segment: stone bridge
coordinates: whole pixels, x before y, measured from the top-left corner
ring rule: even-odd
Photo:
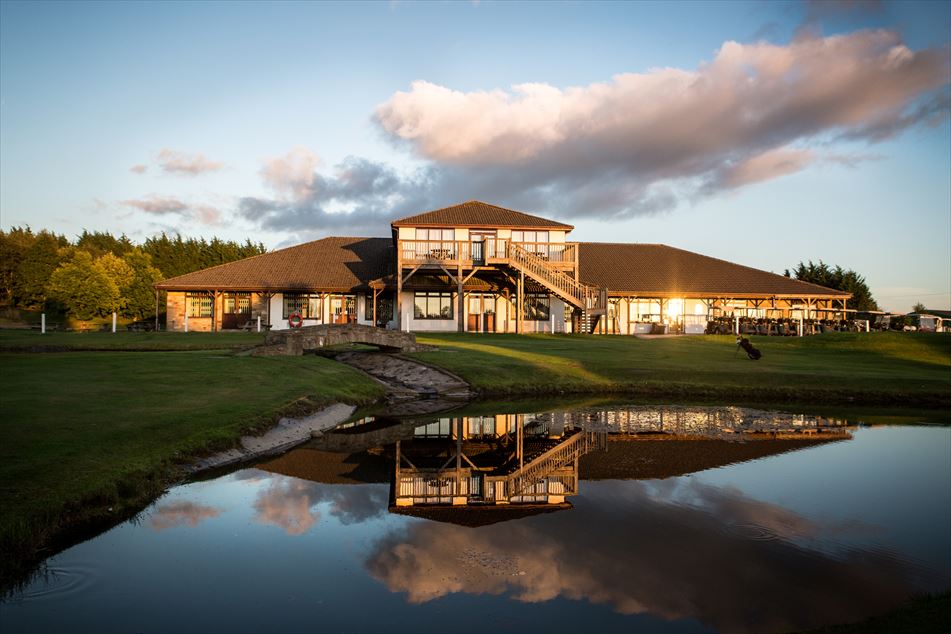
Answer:
[[[287,330],[270,331],[266,336],[265,345],[252,351],[255,356],[281,355],[299,356],[308,351],[314,351],[337,345],[357,343],[374,346],[385,352],[412,352],[422,348],[416,341],[415,335],[411,333],[384,329],[371,326],[355,324],[326,324]]]

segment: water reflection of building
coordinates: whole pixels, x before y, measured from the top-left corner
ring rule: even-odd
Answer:
[[[473,504],[562,504],[567,496],[578,494],[578,459],[590,451],[605,447],[605,431],[582,425],[565,426],[564,422],[532,414],[501,414],[490,416],[464,416],[440,419],[415,427],[412,440],[395,442],[394,502],[397,507],[436,504],[462,505]]]
[[[370,417],[348,423],[312,442],[311,449],[293,453],[261,466],[265,469],[318,481],[391,481],[393,509],[441,506],[557,505],[579,492],[580,479],[618,479],[663,478],[767,456],[851,437],[847,420],[736,407],[684,406],[621,406],[528,413],[485,414],[483,409],[458,410],[449,415],[409,420],[384,417]],[[346,478],[328,472],[336,469],[349,471]],[[608,446],[607,439],[614,440],[606,453],[591,450]]]

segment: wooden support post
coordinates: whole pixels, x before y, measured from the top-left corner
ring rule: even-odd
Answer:
[[[523,449],[524,441],[524,415],[516,415],[516,423],[517,427],[516,431],[517,435],[517,449],[519,461],[519,468],[522,469],[524,465],[524,453]],[[520,420],[519,416],[523,416]]]
[[[458,313],[457,328],[458,332],[465,332],[465,302],[463,288],[462,265],[460,264],[457,269],[457,274],[456,278],[457,284],[457,292],[458,296],[457,300],[458,306]]]
[[[395,304],[396,308],[396,316],[395,318],[396,330],[403,331],[402,316],[402,288],[403,284],[402,275],[402,269],[401,262],[398,260],[397,273],[397,281],[396,300]]]
[[[212,305],[211,309],[212,315],[212,332],[217,332],[217,321],[218,317],[217,304],[219,294],[216,290],[212,292]]]
[[[381,289],[373,288],[373,296],[372,300],[373,304],[372,317],[373,321],[372,326],[376,327],[378,325],[377,312],[377,299]]]
[[[520,272],[517,289],[517,295],[516,299],[517,303],[516,310],[517,317],[516,332],[519,334],[523,334],[524,330],[523,318],[524,300],[524,282],[525,284],[524,272]]]
[[[462,496],[461,477],[461,471],[462,441],[463,417],[457,418],[456,441],[456,496]]]
[[[155,295],[155,307],[154,330],[157,332],[159,329],[159,297],[160,291],[156,288]]]

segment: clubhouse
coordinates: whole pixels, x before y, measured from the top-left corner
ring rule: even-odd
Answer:
[[[774,322],[844,318],[850,294],[661,244],[568,242],[571,225],[473,200],[393,221],[391,238],[330,237],[157,282],[156,291],[167,291],[167,330],[214,331],[256,327],[257,323],[277,329],[289,328],[289,318],[300,316],[304,325],[355,323],[413,331],[528,332],[629,334],[657,332],[704,333],[714,323],[737,318]]]

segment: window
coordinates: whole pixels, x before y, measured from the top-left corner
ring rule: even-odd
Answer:
[[[414,317],[417,319],[453,319],[453,293],[427,292],[415,292],[414,311]]]
[[[550,255],[549,236],[549,231],[531,231],[513,230],[511,241],[517,243],[523,243],[523,248],[541,258],[548,259]],[[563,251],[563,246],[559,245],[558,255]]]
[[[471,437],[485,436],[494,437],[496,432],[496,421],[495,416],[476,416],[467,418],[468,434]]]
[[[540,294],[526,294],[524,300],[523,319],[533,321],[546,321],[550,319],[550,300],[549,296]]]
[[[393,301],[391,297],[381,294],[377,296],[376,303],[377,326],[384,326],[392,319],[393,313]],[[365,299],[365,320],[372,323],[373,319],[373,293],[368,293]]]
[[[226,293],[223,297],[223,314],[242,314],[249,315],[251,312],[251,297],[249,293]]]
[[[496,300],[495,295],[488,293],[472,292],[468,294],[469,305],[468,314],[472,315],[488,313],[494,313]]]
[[[453,437],[454,422],[459,419],[441,418],[437,421],[425,425],[414,428],[414,437]]]
[[[213,300],[211,295],[195,293],[188,293],[186,296],[186,312],[188,317],[193,318],[212,317]]]
[[[545,243],[549,242],[549,231],[531,231],[513,230],[511,238],[513,242],[541,243]]]
[[[356,299],[355,295],[337,295],[330,298],[330,310],[332,323],[341,324],[355,322],[357,317],[356,304]]]
[[[441,241],[451,241],[455,240],[454,229],[450,228],[416,228],[416,240]]]
[[[286,319],[294,312],[298,312],[302,318],[321,320],[321,297],[317,294],[295,293],[285,293],[283,296],[283,318]]]

